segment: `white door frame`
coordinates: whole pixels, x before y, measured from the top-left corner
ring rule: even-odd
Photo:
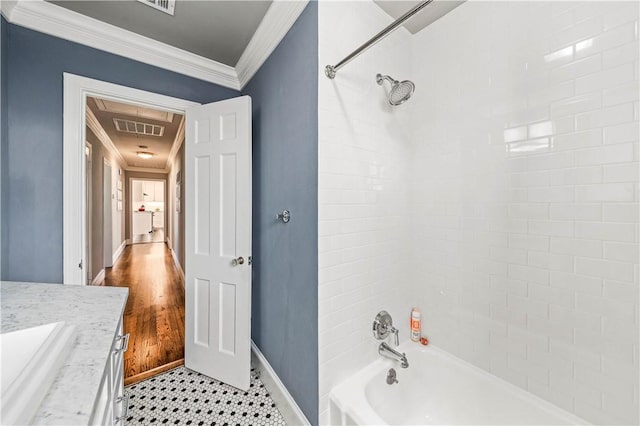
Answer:
[[[97,97],[181,114],[185,114],[186,109],[199,103],[132,88],[66,73],[64,73],[63,110],[63,284],[85,285],[87,260],[86,245],[86,201],[85,156],[86,126],[85,121],[87,96]]]
[[[103,224],[102,228],[103,238],[103,266],[105,270],[113,265],[113,244],[112,242],[113,234],[112,230],[113,226],[113,203],[112,180],[112,167],[110,161],[105,158],[103,162]]]
[[[87,206],[85,214],[86,237],[85,242],[86,251],[85,272],[86,280],[82,283],[90,284],[93,278],[91,269],[92,225],[92,192],[93,176],[92,177],[93,162],[92,157],[93,151],[91,142],[86,141],[85,146],[88,151],[85,158],[85,178],[86,176],[85,190]]]

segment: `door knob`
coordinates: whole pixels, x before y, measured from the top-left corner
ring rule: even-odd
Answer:
[[[243,257],[239,257],[237,258],[232,260],[232,266],[235,266],[244,264],[244,259]]]

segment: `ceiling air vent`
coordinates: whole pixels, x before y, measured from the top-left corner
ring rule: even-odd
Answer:
[[[113,119],[116,128],[118,131],[131,133],[150,136],[156,136],[160,137],[163,136],[165,127],[151,124],[116,118]]]
[[[175,4],[175,0],[137,0],[140,2],[171,15],[174,15]]]

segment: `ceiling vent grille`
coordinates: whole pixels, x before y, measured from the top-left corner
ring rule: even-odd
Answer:
[[[175,0],[137,0],[140,2],[171,15],[174,15],[175,4]]]
[[[116,118],[113,119],[116,128],[118,131],[137,134],[151,136],[155,136],[159,137],[163,136],[165,127],[151,124]]]

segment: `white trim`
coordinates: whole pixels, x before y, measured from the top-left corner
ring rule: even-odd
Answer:
[[[230,66],[95,19],[42,0],[23,0],[11,1],[5,0],[0,3],[2,13],[10,23],[141,62],[236,90],[241,90],[255,74],[287,33],[307,5],[308,0],[274,0],[234,68]]]
[[[172,249],[174,248],[170,248],[170,252],[171,252],[174,263],[184,283],[185,279],[185,275],[176,253],[175,250]]]
[[[169,45],[64,8],[41,0],[20,0],[15,3],[2,8],[11,23],[111,53],[133,59],[148,64],[237,90],[240,88],[235,68],[221,63]]]
[[[86,238],[85,211],[86,207],[84,149],[86,138],[86,128],[85,124],[87,96],[99,97],[132,104],[184,114],[187,108],[198,105],[194,102],[131,88],[75,75],[64,72],[63,107],[63,273],[63,284],[83,285],[86,281],[83,275],[84,268],[77,267],[81,261],[86,268],[87,257],[85,244]]]
[[[91,285],[99,285],[105,278],[105,269],[103,268],[96,276],[92,281]]]
[[[274,0],[268,10],[253,36],[243,52],[237,63],[235,68],[238,78],[240,87],[243,88],[255,74],[291,28],[306,6],[309,0]]]
[[[113,254],[112,260],[112,264],[114,265],[122,254],[127,244],[125,239],[118,248]]]
[[[260,379],[268,390],[271,397],[277,405],[278,409],[283,416],[287,425],[310,425],[310,423],[289,392],[279,378],[264,356],[253,341],[251,343],[252,350],[255,357],[254,360],[261,373]]]
[[[178,152],[184,141],[185,137],[185,116],[183,115],[177,132],[173,142],[171,148],[167,161],[165,168],[168,174],[170,165],[172,165]]]
[[[86,124],[93,132],[103,145],[114,157],[118,163],[118,167],[126,169],[128,164],[106,132],[97,119],[90,107],[86,107]]]
[[[129,166],[125,168],[126,171],[133,172],[153,173],[158,174],[166,174],[169,172],[168,169],[142,168],[144,167],[142,167]]]

